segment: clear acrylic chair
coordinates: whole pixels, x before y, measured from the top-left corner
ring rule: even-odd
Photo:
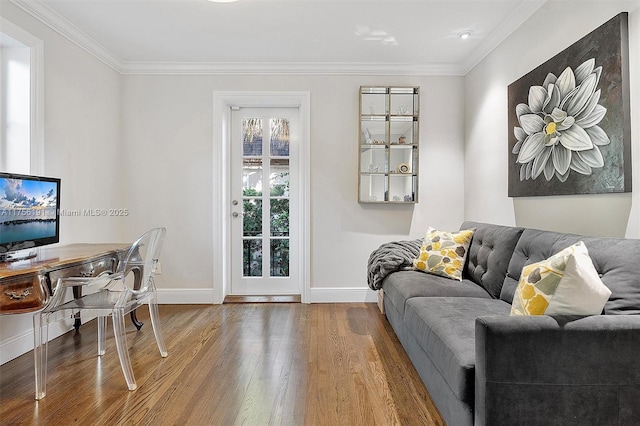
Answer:
[[[34,351],[36,400],[44,398],[46,393],[48,329],[50,323],[66,319],[72,319],[79,313],[85,312],[97,315],[98,335],[98,356],[105,355],[106,317],[112,317],[116,346],[122,368],[129,390],[135,390],[137,386],[130,360],[125,330],[125,316],[144,304],[148,305],[154,334],[161,356],[166,358],[167,354],[160,327],[155,284],[153,278],[166,232],[165,228],[155,228],[142,235],[131,247],[125,256],[119,263],[114,273],[105,273],[95,277],[81,277],[59,278],[52,297],[47,307],[33,316],[34,330]],[[83,296],[74,299],[70,291],[75,287],[81,287]],[[133,288],[130,274],[137,275],[136,283],[140,283],[139,288]]]

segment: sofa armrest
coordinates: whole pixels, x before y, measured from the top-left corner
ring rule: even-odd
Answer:
[[[609,316],[565,317],[539,316],[535,317],[489,316],[476,319],[475,413],[477,425],[523,424],[630,424],[640,418],[640,316],[624,315]]]

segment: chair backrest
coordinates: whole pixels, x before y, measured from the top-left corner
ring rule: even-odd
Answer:
[[[140,275],[140,288],[136,290],[146,291],[151,281],[153,274],[156,269],[166,232],[166,228],[154,228],[144,234],[137,240],[132,245],[123,259],[118,265],[117,272],[125,274],[132,272],[136,275],[136,279]]]

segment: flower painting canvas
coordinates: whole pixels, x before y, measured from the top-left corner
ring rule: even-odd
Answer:
[[[621,13],[545,63],[508,86],[509,176],[509,197],[626,192],[631,192],[631,155],[629,95],[628,34],[628,13]]]

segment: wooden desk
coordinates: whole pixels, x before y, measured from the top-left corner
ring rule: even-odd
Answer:
[[[42,309],[47,303],[59,278],[75,276],[96,276],[105,271],[115,271],[119,260],[123,258],[131,244],[73,244],[57,247],[40,249],[37,257],[29,260],[10,263],[0,263],[0,314],[28,313]]]

